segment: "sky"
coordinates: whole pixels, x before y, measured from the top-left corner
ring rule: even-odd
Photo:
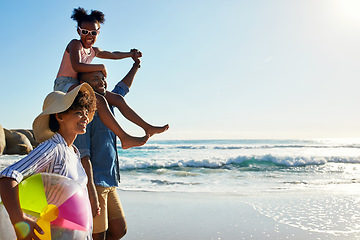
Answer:
[[[70,18],[73,9],[80,6],[88,10],[101,10],[105,15],[105,20],[95,46],[108,51],[128,51],[132,48],[137,48],[143,52],[142,65],[125,100],[144,120],[154,125],[170,124],[170,130],[152,139],[222,139],[309,138],[349,138],[360,137],[360,13],[360,1],[353,0],[182,0],[126,1],[122,0],[88,1],[64,0],[60,1],[42,0],[24,1],[0,1],[0,7],[3,17],[0,42],[2,47],[0,62],[1,76],[0,105],[0,125],[7,129],[25,128],[31,129],[33,120],[41,111],[43,100],[51,91],[65,47],[71,39],[78,38],[75,21]],[[112,60],[95,59],[92,63],[104,63],[108,71],[108,87],[110,91],[132,66],[132,59]],[[115,116],[125,131],[134,136],[140,136],[144,134],[140,128],[129,122],[117,111]]]

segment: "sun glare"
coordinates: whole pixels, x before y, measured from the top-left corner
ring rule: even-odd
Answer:
[[[335,4],[336,11],[339,15],[339,16],[342,20],[347,22],[350,23],[359,24],[360,22],[360,13],[359,15],[360,9],[360,1],[358,0],[336,0],[338,1],[334,1],[334,6]]]

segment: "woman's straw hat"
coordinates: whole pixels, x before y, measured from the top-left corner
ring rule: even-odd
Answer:
[[[66,93],[59,91],[54,91],[47,95],[44,101],[43,106],[43,112],[34,120],[33,125],[33,130],[36,141],[40,143],[51,138],[55,133],[50,130],[49,125],[50,114],[60,113],[65,111],[71,106],[79,91],[84,91],[89,93],[95,99],[95,94],[91,86],[87,83],[83,83],[72,90],[70,92]],[[93,121],[92,120],[94,115],[94,110],[88,114],[89,122]]]

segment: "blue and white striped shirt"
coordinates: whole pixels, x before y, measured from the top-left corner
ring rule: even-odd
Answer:
[[[0,177],[7,177],[15,179],[19,184],[23,178],[37,173],[44,172],[53,173],[65,176],[76,181],[85,188],[88,180],[85,171],[82,166],[78,149],[73,145],[75,151],[67,145],[64,138],[57,132],[52,138],[42,143],[25,157],[19,161],[9,166],[0,173]]]

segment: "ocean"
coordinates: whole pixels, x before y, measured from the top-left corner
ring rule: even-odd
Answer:
[[[245,140],[166,140],[150,141],[144,146],[124,150],[118,147],[121,173],[121,182],[118,189],[129,191],[190,192],[225,193],[247,195],[278,191],[304,191],[329,190],[333,192],[354,191],[360,192],[360,139],[320,139],[298,140]],[[18,155],[1,155],[0,160],[0,170],[23,157]]]

